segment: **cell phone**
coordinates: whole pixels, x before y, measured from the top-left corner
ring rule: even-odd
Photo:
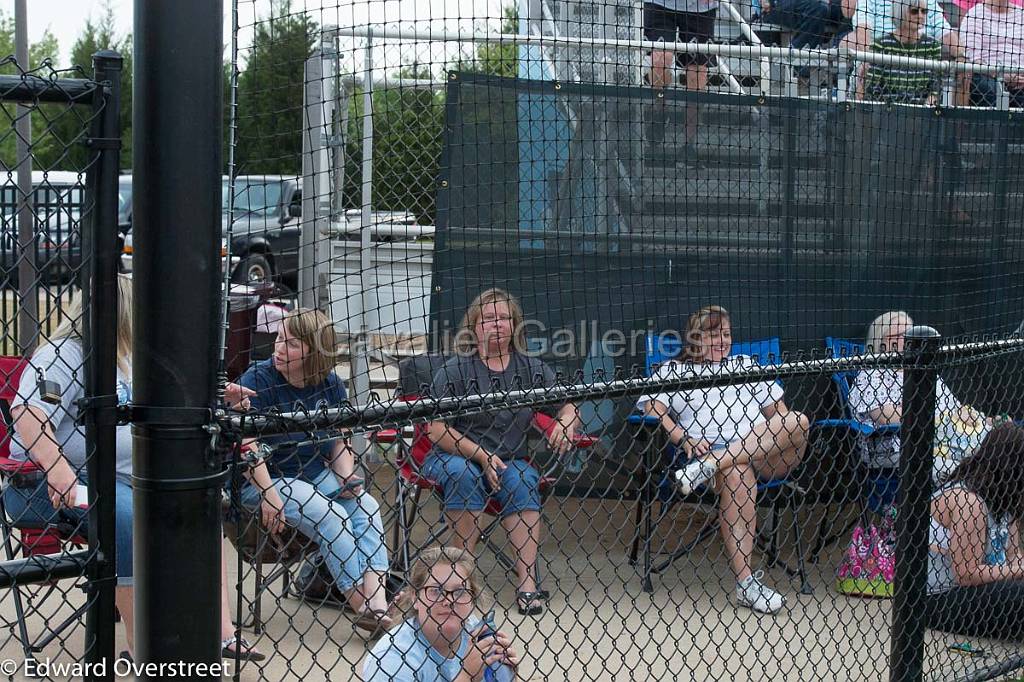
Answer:
[[[481,622],[482,628],[479,635],[477,637],[477,642],[482,641],[488,638],[492,638],[496,636],[495,621],[495,610],[492,608],[484,617]]]
[[[88,487],[80,483],[76,485],[76,493],[75,506],[81,508],[88,508]]]
[[[481,623],[482,627],[477,637],[477,643],[488,639],[495,638],[497,633],[495,627],[495,610],[492,608],[484,617]],[[497,676],[491,666],[484,669],[484,682],[496,682]]]
[[[339,489],[336,494],[340,494],[345,492],[352,491],[364,485],[364,480],[360,478],[352,478],[345,482]]]

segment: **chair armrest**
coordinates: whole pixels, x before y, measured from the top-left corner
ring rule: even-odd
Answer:
[[[400,439],[401,435],[400,429],[381,429],[383,430],[375,431],[370,433],[370,439],[378,443],[393,443]]]
[[[30,460],[18,460],[8,457],[0,457],[0,473],[7,475],[18,473],[31,473],[41,471],[41,468],[34,462]]]
[[[546,436],[550,434],[556,427],[558,423],[556,419],[548,415],[540,413],[535,413],[533,419],[533,424],[536,429]],[[599,439],[592,435],[583,433],[575,434],[572,442],[575,448],[591,448]]]
[[[896,435],[900,433],[900,424],[882,425],[877,426],[856,420],[848,419],[822,419],[813,423],[812,428],[818,428],[822,427],[831,428],[844,428],[864,436],[871,436],[891,434]]]
[[[638,413],[628,415],[627,422],[632,425],[652,427],[656,427],[660,425],[660,418],[655,416]]]

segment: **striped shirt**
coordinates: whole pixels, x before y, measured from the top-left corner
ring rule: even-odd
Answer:
[[[866,92],[868,99],[916,104],[924,104],[930,96],[938,94],[940,81],[939,73],[920,68],[878,64],[871,64],[867,73]],[[905,44],[898,40],[891,32],[873,41],[872,51],[895,56],[937,60],[941,59],[941,45],[939,41],[925,34],[915,43]]]

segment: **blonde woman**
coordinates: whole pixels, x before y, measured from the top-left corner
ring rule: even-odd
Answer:
[[[80,485],[87,486],[85,431],[78,425],[78,400],[84,397],[84,359],[80,325],[83,319],[81,294],[76,294],[65,312],[66,319],[33,354],[19,384],[18,397],[11,409],[15,429],[11,445],[12,458],[33,461],[45,471],[45,480],[25,486],[8,486],[4,492],[4,502],[11,519],[44,523],[62,521],[86,533],[87,500],[80,498]],[[128,650],[120,655],[130,658],[133,650],[133,552],[132,438],[130,425],[120,425],[116,427],[115,535],[116,605],[124,623]],[[132,322],[133,290],[130,275],[118,275],[117,374],[116,393],[120,405],[132,401]],[[241,659],[258,661],[265,657],[243,639],[235,637],[227,599],[226,565],[222,558],[222,649],[225,656],[234,657],[239,646]],[[39,392],[37,370],[60,388],[60,404],[43,399]]]
[[[20,381],[16,399],[11,407],[14,429],[11,445],[12,459],[32,461],[45,472],[45,478],[7,487],[3,492],[7,513],[16,521],[45,523],[64,522],[84,534],[88,513],[87,500],[82,497],[83,487],[88,485],[86,462],[88,455],[84,430],[79,424],[79,400],[85,397],[85,359],[81,329],[84,319],[81,293],[76,293],[65,312],[65,320],[33,353]],[[117,585],[115,591],[115,603],[124,623],[129,649],[133,642],[132,497],[132,438],[130,425],[118,425],[116,429],[115,536]],[[119,274],[117,282],[117,374],[116,393],[120,404],[130,403],[132,396],[132,283],[128,276]],[[59,400],[42,397],[38,380],[39,372],[58,387]]]
[[[500,682],[513,680],[520,660],[508,634],[499,630],[492,637],[481,638],[486,627],[476,614],[481,599],[482,589],[472,554],[463,549],[448,546],[427,549],[416,558],[410,573],[409,584],[400,601],[400,606],[412,611],[412,617],[384,636],[374,647],[364,661],[363,678],[364,682],[403,682],[442,681],[473,682],[484,679],[484,669],[496,664],[502,669],[494,677]]]
[[[535,411],[528,407],[457,416],[447,421],[430,422],[427,435],[436,446],[424,463],[423,475],[442,484],[445,511],[453,534],[452,543],[473,552],[481,531],[480,521],[489,497],[497,499],[502,509],[502,523],[516,552],[517,608],[522,615],[541,614],[546,594],[538,589],[534,573],[541,533],[540,473],[528,460],[527,438]],[[431,386],[432,397],[439,398],[553,386],[556,374],[542,360],[526,355],[522,310],[517,300],[504,289],[488,289],[474,299],[463,318],[457,338],[455,355],[436,373]],[[557,412],[558,427],[551,430],[548,436],[551,447],[560,453],[567,451],[579,426],[578,412],[572,404],[566,404]]]
[[[736,593],[738,604],[759,612],[773,614],[784,606],[783,596],[762,583],[763,572],[752,572],[750,564],[756,533],[757,481],[784,478],[801,460],[806,447],[809,422],[805,415],[789,409],[784,402],[782,388],[772,381],[674,392],[642,397],[637,407],[658,418],[673,445],[681,449],[690,461],[674,475],[684,496],[706,484],[712,484],[719,494],[719,521],[729,563],[737,582]],[[687,373],[702,375],[713,374],[725,364],[741,368],[753,361],[745,356],[730,356],[732,341],[731,319],[728,311],[720,306],[706,306],[689,317],[682,357],[663,366],[656,376],[665,378]]]
[[[260,510],[263,524],[274,535],[290,525],[317,542],[323,561],[353,610],[357,612],[356,626],[377,635],[394,625],[388,613],[385,584],[388,561],[379,504],[364,488],[355,470],[355,459],[345,440],[330,430],[315,433],[315,443],[295,444],[310,440],[309,434],[297,433],[268,436],[246,444],[246,448],[264,451],[268,457],[250,472],[250,479],[241,492],[242,505]],[[336,342],[333,323],[319,310],[297,309],[285,315],[278,332],[272,357],[255,364],[240,378],[238,384],[255,392],[249,399],[254,410],[294,411],[298,407],[313,409],[320,405],[339,406],[347,399],[344,385],[335,372]]]

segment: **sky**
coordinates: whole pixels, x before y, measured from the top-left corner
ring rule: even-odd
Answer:
[[[494,29],[500,20],[503,6],[515,0],[293,0],[293,9],[305,9],[320,25],[357,26],[382,22],[390,26],[401,24],[436,30],[469,31],[488,23]],[[57,38],[60,52],[59,62],[67,67],[71,48],[87,19],[99,20],[105,6],[101,0],[26,0],[30,43],[37,41],[48,28]],[[269,14],[270,0],[238,0],[240,57],[245,60],[244,49],[251,41],[252,25]],[[454,50],[453,46],[422,44],[398,50],[387,50],[384,59],[385,64],[408,63],[414,59],[426,63],[442,60]],[[118,32],[123,35],[131,31],[134,0],[109,0]],[[224,0],[225,11],[224,30],[224,44],[229,44],[231,25],[231,0]],[[15,0],[0,0],[0,8],[7,16],[13,16]],[[353,50],[357,47],[351,42],[347,47]]]

